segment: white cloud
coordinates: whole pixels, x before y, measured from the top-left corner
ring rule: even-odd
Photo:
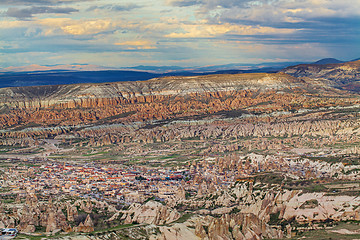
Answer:
[[[194,24],[182,25],[182,32],[174,32],[167,35],[164,37],[177,38],[208,38],[215,37],[221,35],[227,34],[246,35],[252,35],[275,34],[290,34],[296,31],[293,29],[280,29],[269,27],[253,26],[239,25],[235,25],[227,23],[219,25],[209,24],[205,23],[199,24]]]
[[[89,19],[83,20],[75,20],[68,18],[48,18],[46,19],[41,19],[36,22],[42,25],[48,27],[45,34],[50,35],[56,33],[59,29],[63,31],[63,33],[71,35],[88,35],[100,33],[109,30],[113,28],[112,20],[102,19],[97,19],[93,20]]]
[[[152,42],[148,40],[135,40],[133,41],[128,41],[117,43],[115,43],[115,45],[122,46],[126,46],[128,50],[141,49],[156,49],[156,46],[154,46],[153,42]]]
[[[23,21],[14,21],[2,20],[4,21],[0,21],[0,29],[9,29],[16,28],[25,27],[29,24],[25,24],[27,23]]]
[[[295,23],[302,22],[309,22],[314,20],[312,19],[327,18],[340,18],[338,17],[346,18],[355,16],[360,17],[360,1],[356,0],[345,0],[341,1],[333,0],[308,0],[296,1],[286,0],[264,1],[247,1],[247,7],[244,7],[239,4],[235,4],[231,7],[227,7],[223,4],[221,5],[222,0],[213,0],[213,2],[219,2],[222,10],[217,12],[213,18],[212,13],[215,5],[204,4],[199,10],[202,14],[206,13],[208,17],[218,21],[229,21],[233,22],[238,21],[248,22],[251,21],[268,25],[283,22]],[[238,2],[234,0],[233,3]]]

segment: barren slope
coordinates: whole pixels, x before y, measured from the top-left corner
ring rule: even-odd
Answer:
[[[0,126],[4,128],[27,128],[33,126],[66,126],[86,123],[99,124],[108,123],[145,122],[153,120],[188,119],[225,113],[230,116],[238,116],[245,113],[259,114],[281,111],[295,111],[301,108],[315,108],[340,104],[347,105],[350,100],[339,98],[343,92],[323,85],[323,83],[308,79],[303,80],[284,73],[267,74],[263,73],[194,76],[190,77],[169,77],[144,81],[95,84],[81,84],[8,88],[0,89]]]
[[[129,82],[122,82],[98,84],[86,84],[66,85],[46,86],[24,87],[5,88],[0,90],[0,105],[24,107],[47,107],[59,105],[70,108],[79,106],[83,107],[89,106],[98,99],[115,99],[119,104],[123,100],[139,97],[178,95],[183,96],[187,94],[194,93],[234,91],[250,89],[278,89],[299,87],[303,85],[302,81],[283,73],[271,74],[257,73],[251,74],[221,75],[214,75],[190,77],[169,77],[145,81]]]
[[[334,64],[326,64],[322,65],[314,64],[303,64],[286,68],[281,72],[283,72],[296,77],[307,77],[315,79],[323,79],[330,80],[333,86],[344,87],[345,89],[348,84],[354,84],[360,80],[360,60],[357,61]]]

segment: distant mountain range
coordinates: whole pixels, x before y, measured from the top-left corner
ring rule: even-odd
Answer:
[[[48,71],[46,72],[53,71],[97,71],[108,70],[112,70],[113,68],[98,66],[99,65],[81,64],[77,64],[57,65],[47,65],[45,66],[33,64],[34,65],[15,67],[9,67],[1,69],[0,68],[0,73],[3,72],[43,72]]]
[[[311,64],[319,64],[317,65],[330,64],[343,63],[345,62],[334,58],[325,58],[320,60],[319,60]],[[352,61],[354,61],[353,59]]]
[[[139,66],[123,68],[113,68],[94,65],[82,64],[58,65],[46,65],[48,66],[35,65],[16,67],[11,67],[0,69],[0,88],[7,87],[34,86],[43,85],[80,84],[81,83],[96,83],[126,81],[136,81],[147,80],[152,78],[168,76],[190,76],[208,74],[227,74],[250,73],[272,73],[277,72],[287,67],[302,64],[302,62],[276,62],[274,63],[248,64],[233,64],[193,67],[189,68],[174,66]],[[341,63],[344,62],[333,58],[325,58],[310,64],[321,65]]]
[[[67,71],[64,70],[60,71],[54,71],[32,72],[12,72],[0,74],[0,88],[5,87],[39,86],[42,85],[64,85],[69,84],[92,83],[100,83],[109,82],[146,80],[160,76],[159,74],[149,73],[150,72],[128,71],[118,71],[114,70],[100,71]]]
[[[182,72],[195,72],[200,73],[211,72],[233,70],[250,71],[260,71],[265,72],[269,70],[274,71],[279,70],[285,67],[302,63],[304,62],[271,62],[269,63],[252,64],[246,63],[237,63],[221,65],[200,66],[194,67],[190,67],[168,66],[139,66],[124,68],[130,70],[137,70],[153,72],[159,73]]]
[[[194,67],[166,66],[146,66],[142,65],[131,67],[124,67],[120,68],[110,67],[105,67],[96,65],[80,64],[54,65],[45,65],[45,66],[33,64],[34,65],[15,67],[9,67],[0,69],[0,73],[31,72],[41,72],[74,71],[102,71],[113,70],[138,71],[149,72],[153,73],[162,74],[174,72],[195,72],[199,73],[229,70],[257,70],[266,69],[278,70],[288,66],[304,63],[302,62],[271,62],[269,63],[252,64],[244,63],[240,63],[221,65],[200,66]]]

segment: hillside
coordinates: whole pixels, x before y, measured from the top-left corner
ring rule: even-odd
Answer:
[[[177,95],[182,96],[193,93],[222,92],[251,89],[264,89],[262,90],[289,88],[299,87],[304,85],[303,81],[282,73],[274,74],[252,73],[254,74],[220,75],[212,75],[188,77],[168,77],[146,81],[126,82],[121,82],[97,84],[54,85],[45,86],[19,87],[0,89],[1,105],[25,107],[29,106],[36,107],[41,107],[60,106],[68,108],[80,106],[85,107],[89,104],[96,103],[96,99],[115,99],[120,102],[135,98],[143,98],[146,103],[148,98],[159,96]]]
[[[116,122],[131,121],[142,121],[159,120],[188,117],[205,114],[205,116],[224,111],[242,110],[264,102],[260,108],[253,108],[251,112],[281,111],[286,111],[301,107],[288,100],[297,101],[305,93],[309,95],[336,96],[340,94],[336,89],[324,87],[322,83],[305,81],[283,73],[266,74],[262,73],[251,73],[249,74],[229,74],[183,77],[168,77],[144,81],[91,84],[58,85],[8,88],[0,89],[0,104],[1,108],[0,123],[3,127],[12,127],[34,123],[44,126],[58,124],[63,125],[96,122],[106,118]]]
[[[315,79],[322,79],[331,81],[330,85],[341,88],[351,90],[351,85],[358,85],[360,80],[360,60],[356,61],[342,63],[324,64],[303,64],[285,68],[281,71],[295,77],[307,77]]]

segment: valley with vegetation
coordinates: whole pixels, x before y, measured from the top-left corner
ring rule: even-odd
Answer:
[[[191,76],[166,76],[143,81],[132,81],[0,88],[0,228],[16,228],[19,232],[17,239],[110,239],[147,239],[151,240],[190,239],[227,240],[236,239],[360,239],[360,60],[348,62],[321,64],[304,64],[288,67],[273,73],[204,74]]]

